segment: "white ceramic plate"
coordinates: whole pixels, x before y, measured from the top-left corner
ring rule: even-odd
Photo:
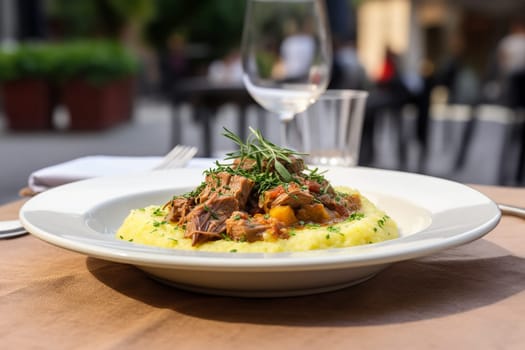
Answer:
[[[202,169],[180,169],[122,176],[96,178],[61,186],[38,195],[27,202],[20,211],[20,219],[25,228],[34,235],[54,245],[102,259],[135,265],[158,280],[188,290],[227,295],[257,297],[301,295],[334,290],[358,283],[372,277],[391,263],[423,256],[478,239],[495,227],[501,215],[495,203],[477,191],[455,182],[421,175],[365,168],[330,168],[325,176],[335,185],[343,185],[356,188],[390,215],[399,225],[402,236],[395,240],[363,246],[295,253],[254,254],[193,252],[144,246],[115,239],[114,234],[130,209],[165,203],[173,194],[184,193],[198,185],[203,180]]]

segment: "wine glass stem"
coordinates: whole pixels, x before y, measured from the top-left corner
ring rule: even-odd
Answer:
[[[294,115],[287,115],[285,116],[281,116],[280,121],[280,137],[282,146],[288,148],[290,147],[290,134],[291,126],[293,119]]]

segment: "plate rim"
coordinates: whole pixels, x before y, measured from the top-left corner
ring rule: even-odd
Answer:
[[[403,253],[395,249],[385,252],[381,247],[395,246],[403,242],[403,238],[396,239],[371,245],[328,249],[294,253],[234,253],[190,252],[181,250],[143,246],[138,249],[131,248],[137,245],[121,242],[131,246],[127,249],[118,249],[114,247],[107,247],[74,240],[43,230],[26,218],[27,213],[35,201],[45,200],[61,192],[105,181],[118,181],[121,177],[139,176],[147,176],[152,173],[145,172],[121,176],[110,176],[84,180],[60,186],[49,190],[27,201],[20,210],[19,218],[24,227],[33,235],[56,246],[72,251],[106,260],[136,265],[175,269],[233,270],[237,271],[320,270],[331,268],[348,268],[384,264],[413,259],[464,244],[480,238],[492,230],[501,219],[501,213],[494,201],[479,191],[467,185],[450,180],[427,175],[390,170],[361,167],[348,168],[328,167],[327,170],[338,169],[345,171],[359,171],[406,176],[424,177],[442,183],[460,185],[463,190],[470,191],[486,201],[492,214],[483,224],[430,245],[404,247]],[[344,254],[350,250],[357,251],[364,249],[369,250],[366,254]],[[172,170],[184,173],[189,168],[181,168]],[[106,198],[107,202],[116,198]],[[166,251],[170,251],[171,255],[166,255]],[[93,206],[102,204],[95,202]],[[160,250],[164,254],[158,254]]]

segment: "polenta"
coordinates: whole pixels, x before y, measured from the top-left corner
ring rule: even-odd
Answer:
[[[245,143],[227,129],[224,135],[239,145],[238,151],[227,154],[226,163],[216,163],[216,167],[205,171],[205,180],[191,192],[173,196],[164,206],[153,205],[132,211],[117,232],[117,238],[131,242],[168,248],[221,252],[290,252],[343,247],[375,243],[398,237],[398,230],[394,221],[356,190],[347,188],[334,188],[319,170],[307,168],[297,152],[276,145],[263,138],[260,132],[251,129],[252,134]]]
[[[196,246],[192,245],[192,238],[186,238],[184,227],[168,222],[165,218],[168,213],[168,209],[153,205],[132,211],[128,216],[116,234],[119,239],[136,243],[166,248],[216,252],[292,252],[345,247],[375,243],[396,238],[398,237],[398,228],[392,219],[363,196],[361,196],[361,210],[350,215],[345,221],[329,225],[310,223],[290,229],[289,238],[283,239],[273,239],[270,235],[264,240],[251,242],[226,239],[211,240]]]

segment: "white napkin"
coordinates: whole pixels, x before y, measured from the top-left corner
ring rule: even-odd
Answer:
[[[137,157],[115,156],[106,156],[100,155],[83,157],[41,169],[34,172],[30,175],[28,182],[29,187],[35,194],[60,185],[80,180],[101,176],[128,174],[152,169],[161,162],[162,157]],[[215,159],[207,158],[194,158],[188,163],[187,167],[207,169],[214,166]]]

